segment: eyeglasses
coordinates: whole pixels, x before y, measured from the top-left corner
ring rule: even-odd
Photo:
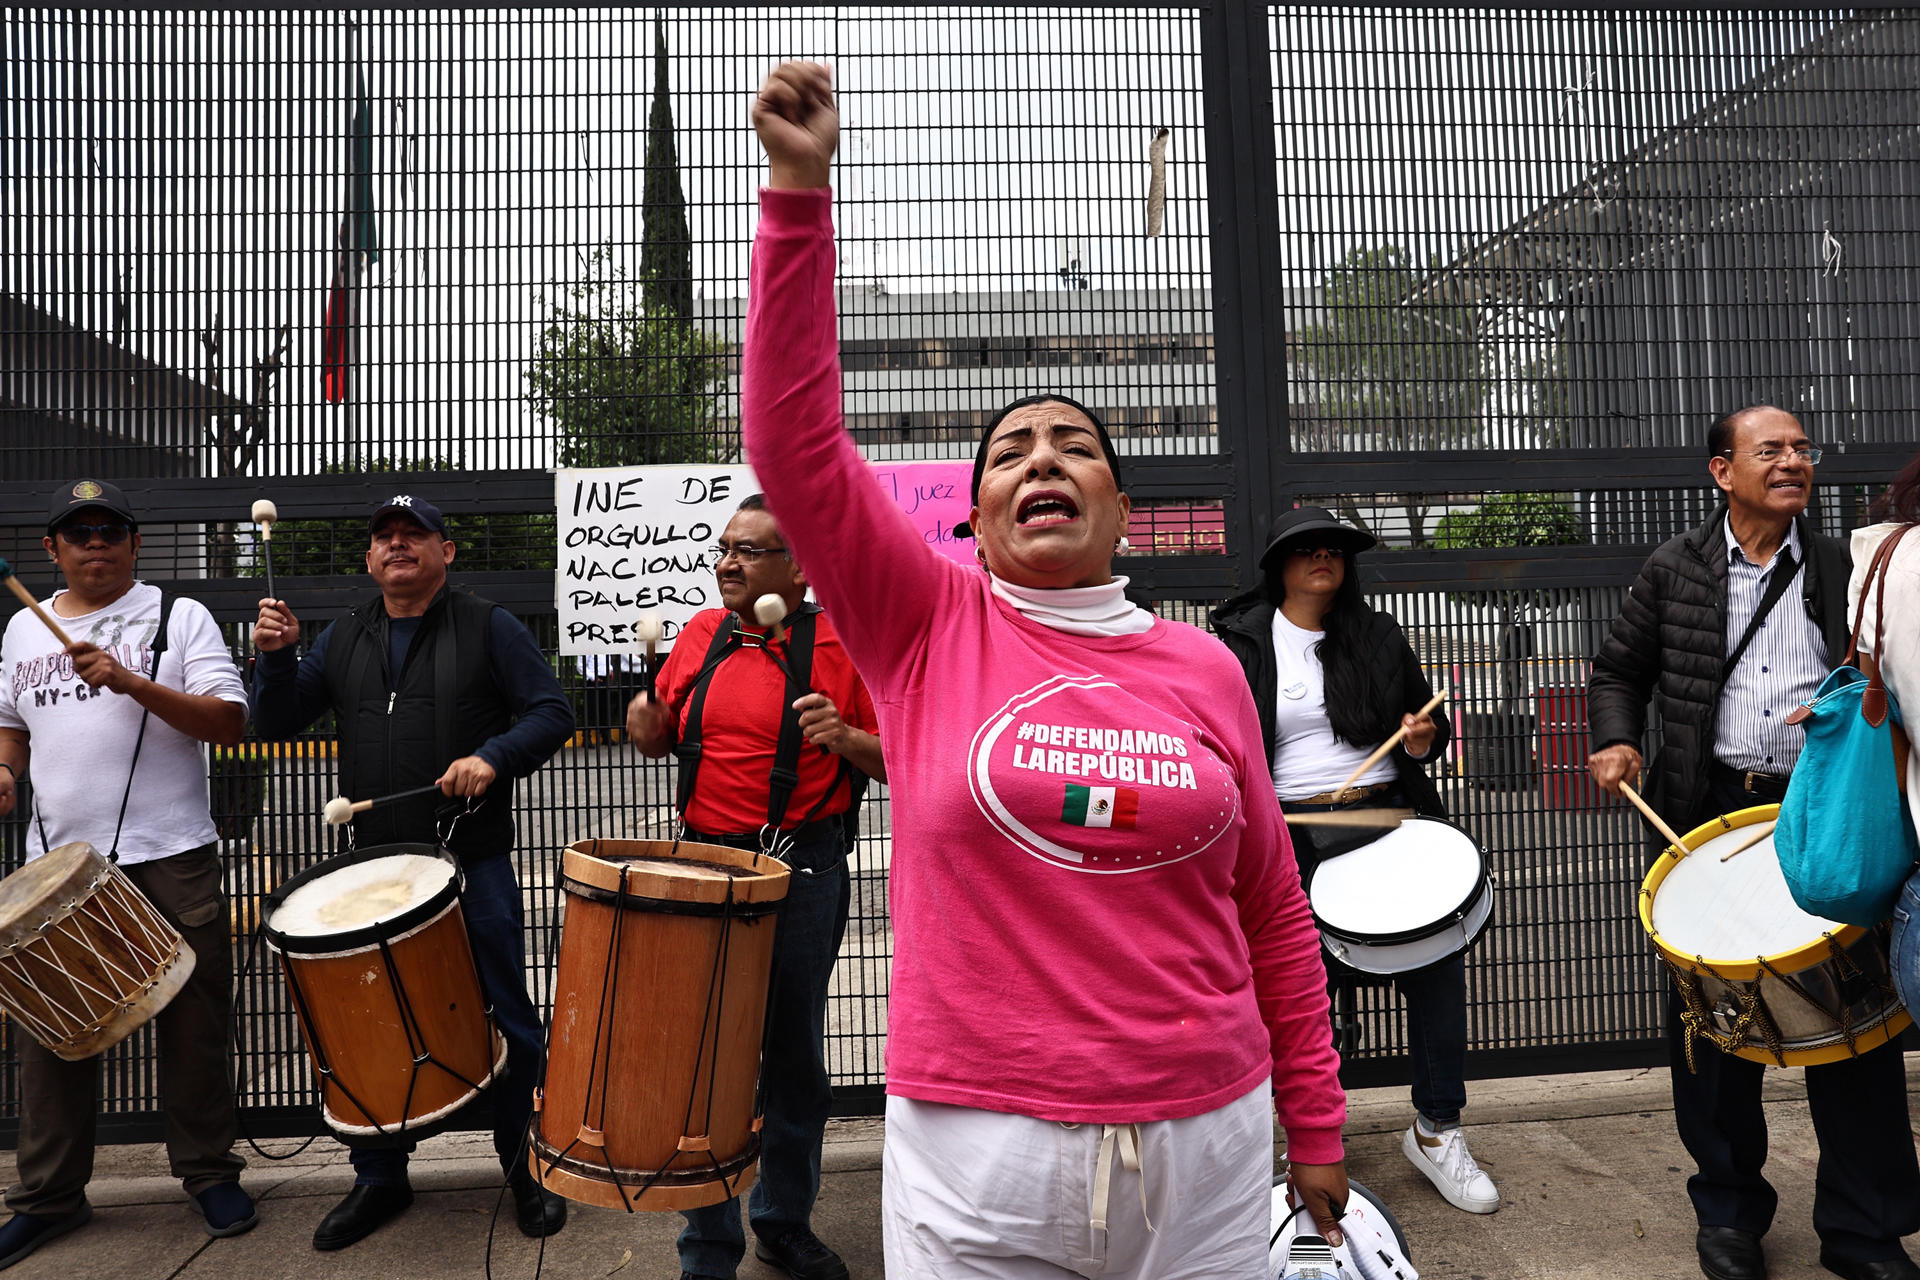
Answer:
[[[127,524],[119,522],[100,524],[68,523],[61,526],[58,531],[60,537],[70,545],[77,547],[85,546],[97,537],[109,545],[117,545],[127,540],[132,531]]]
[[[787,547],[759,547],[749,543],[730,544],[718,543],[709,548],[716,558],[716,564],[723,562],[731,556],[736,556],[747,563],[753,563],[770,554],[786,554]]]
[[[1750,451],[1745,455],[1763,464],[1774,462],[1784,455],[1788,456],[1790,460],[1804,460],[1810,465],[1819,465],[1824,451],[1816,446],[1795,446],[1784,449],[1771,446],[1766,446]],[[1723,450],[1721,455],[1731,458],[1736,456],[1734,450]]]

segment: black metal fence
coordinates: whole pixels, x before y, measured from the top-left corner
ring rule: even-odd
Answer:
[[[1643,861],[1637,825],[1582,780],[1585,664],[1646,551],[1706,515],[1703,430],[1712,412],[1763,399],[1796,411],[1824,446],[1818,518],[1841,533],[1920,440],[1908,418],[1920,274],[1909,178],[1919,123],[1920,24],[1907,11],[1202,4],[628,11],[8,9],[0,53],[0,551],[48,593],[36,543],[51,484],[83,471],[121,480],[143,517],[142,573],[207,601],[243,658],[261,571],[246,513],[257,496],[276,501],[279,591],[322,622],[362,593],[363,512],[395,488],[420,489],[461,519],[460,580],[533,625],[582,712],[582,734],[522,790],[520,859],[536,994],[551,990],[557,851],[574,838],[665,830],[672,778],[617,739],[614,691],[556,652],[553,467],[738,460],[737,350],[759,162],[745,107],[765,68],[787,56],[832,62],[845,123],[836,180],[848,425],[875,460],[966,457],[980,421],[1013,395],[1059,389],[1100,408],[1113,427],[1138,507],[1126,569],[1142,597],[1188,620],[1247,583],[1270,516],[1299,500],[1328,503],[1386,539],[1368,569],[1375,598],[1402,620],[1462,731],[1441,783],[1458,821],[1485,847],[1501,888],[1493,927],[1469,965],[1474,1072],[1485,1075],[1659,1060],[1659,976],[1632,912]],[[325,733],[291,746],[217,756],[213,771],[243,956],[263,893],[331,846],[318,810],[334,789]],[[856,904],[830,1010],[830,1055],[843,1110],[872,1109],[883,1081],[889,848],[883,788],[859,856]],[[275,972],[263,957],[241,983],[238,1058],[250,1127],[261,1133],[312,1129],[314,1094]],[[1398,1078],[1405,1034],[1388,987],[1352,994],[1350,1081]],[[155,1133],[153,1051],[144,1035],[109,1055],[111,1130]],[[0,1070],[0,1129],[18,1112],[14,1074]]]

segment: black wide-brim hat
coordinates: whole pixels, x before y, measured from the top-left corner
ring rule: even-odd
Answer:
[[[1314,506],[1301,506],[1283,513],[1270,526],[1268,543],[1261,557],[1260,566],[1263,571],[1270,570],[1270,563],[1287,543],[1310,536],[1319,544],[1333,544],[1348,555],[1359,554],[1377,545],[1376,538],[1341,521],[1325,508]]]

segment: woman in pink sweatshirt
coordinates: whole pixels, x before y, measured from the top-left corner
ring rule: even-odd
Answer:
[[[1319,947],[1267,772],[1257,714],[1234,658],[1210,636],[1131,606],[1110,569],[1130,513],[1110,439],[1094,415],[1062,396],[1016,401],[985,431],[976,460],[972,519],[981,567],[968,571],[930,550],[879,487],[842,427],[829,178],[839,121],[825,68],[788,63],[767,78],[752,113],[771,165],[753,256],[741,407],[748,455],[778,519],[874,696],[893,791],[891,906],[896,931],[887,1046],[888,1103],[884,1206],[889,1277],[1120,1276],[1265,1280],[1274,1112],[1286,1130],[1293,1180],[1327,1233],[1347,1195],[1339,1132],[1344,1116]]]

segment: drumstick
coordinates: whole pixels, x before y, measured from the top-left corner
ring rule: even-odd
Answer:
[[[271,529],[277,518],[277,508],[273,502],[264,498],[253,502],[251,510],[251,519],[259,528],[259,535],[266,573],[268,598],[277,599],[274,588],[271,549]]]
[[[1408,735],[1408,727],[1403,723],[1384,743],[1373,751],[1331,794],[1336,798],[1346,791],[1356,780],[1403,740]],[[1448,696],[1447,691],[1443,689],[1431,697],[1415,715],[1415,719],[1428,714]]]
[[[323,809],[323,818],[328,825],[344,825],[355,815],[366,811],[376,806],[440,791],[439,784],[435,783],[376,798],[352,802],[342,795],[327,802]]]
[[[1724,863],[1733,857],[1759,844],[1772,835],[1776,824],[1772,823],[1763,823],[1759,831],[1750,838],[1721,857],[1720,861]]]
[[[650,696],[653,692],[657,645],[663,634],[663,625],[658,613],[648,612],[642,614],[634,625],[635,638],[644,645],[644,664],[642,668],[642,687]]]
[[[755,618],[761,625],[770,627],[767,644],[779,643],[782,635],[781,623],[786,611],[784,601],[778,594],[768,593],[762,595],[755,601],[754,610]]]
[[[1283,815],[1288,825],[1316,826],[1384,827],[1397,826],[1415,815],[1411,809],[1397,808],[1376,809],[1334,810],[1287,814]]]
[[[41,606],[33,596],[14,575],[11,567],[5,559],[0,558],[0,575],[4,575],[6,585],[12,592],[49,630],[64,648],[71,648],[74,642]]]
[[[1620,784],[1620,790],[1629,800],[1670,843],[1681,855],[1685,855],[1689,850],[1683,838],[1672,829],[1642,798],[1629,783],[1623,780]]]

